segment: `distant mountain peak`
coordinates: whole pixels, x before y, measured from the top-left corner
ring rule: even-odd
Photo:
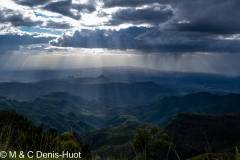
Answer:
[[[71,93],[65,92],[51,92],[45,95],[46,96],[74,96],[70,94]]]

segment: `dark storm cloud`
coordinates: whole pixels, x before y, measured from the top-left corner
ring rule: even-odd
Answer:
[[[9,34],[5,35],[0,35],[0,54],[7,54],[12,52],[13,51],[19,51],[20,47],[20,46],[24,46],[34,44],[36,44],[49,43],[47,42],[54,38],[52,37],[40,37],[38,38],[33,35],[25,35]]]
[[[142,51],[147,54],[148,53],[180,53],[208,52],[218,52],[238,53],[240,50],[240,41],[236,40],[218,40],[211,37],[201,38],[190,38],[183,35],[179,35],[176,33],[164,33],[160,31],[155,28],[150,28],[152,29],[141,27],[142,28],[135,27],[131,27],[126,29],[122,29],[118,31],[114,30],[94,30],[96,31],[88,30],[76,31],[72,36],[68,35],[63,35],[51,41],[50,40],[50,45],[64,47],[72,47],[95,48],[99,48],[118,49],[122,50],[129,49],[134,49]]]
[[[218,41],[212,40],[206,41],[202,41],[198,40],[200,41],[177,42],[166,43],[159,41],[149,41],[145,43],[143,43],[136,48],[134,49],[138,49],[146,53],[176,53],[180,54],[191,53],[193,54],[197,52],[216,53],[239,53],[240,49],[240,41],[232,41],[224,40]]]
[[[96,10],[95,6],[91,4],[74,4],[73,5],[72,0],[63,0],[65,1],[61,1],[51,2],[44,6],[43,8],[52,12],[55,12],[63,15],[66,16],[70,17],[74,19],[79,20],[81,17],[80,13],[90,13]],[[76,11],[74,14],[71,10],[71,9],[75,9]]]
[[[127,23],[135,25],[148,23],[159,27],[151,28],[144,28],[134,27],[118,30],[87,30],[77,31],[71,36],[65,34],[49,42],[52,46],[73,47],[96,48],[121,49],[134,49],[144,51],[144,53],[161,52],[165,52],[184,53],[189,52],[193,53],[198,52],[219,52],[238,53],[240,50],[240,41],[236,39],[229,40],[219,39],[220,36],[226,36],[231,37],[232,35],[240,33],[240,20],[238,17],[240,14],[240,0],[181,0],[183,1],[170,0],[103,0],[105,7],[127,7],[129,8],[119,9],[111,15],[111,19],[106,25],[117,25]],[[81,19],[81,13],[90,13],[96,11],[95,5],[89,4],[73,4],[71,0],[65,0],[63,1],[56,1],[47,3],[43,8],[50,11],[58,13],[76,19]],[[8,11],[0,12],[0,20],[4,23],[10,22],[15,26],[20,26],[24,24],[26,26],[34,26],[41,25],[41,22],[37,22],[33,21],[29,18],[24,18],[20,13],[14,13],[8,14]],[[51,21],[47,21],[46,27],[51,28],[66,29],[71,28],[70,24],[64,22],[58,23]],[[104,16],[106,13],[99,11],[99,16]],[[73,9],[77,13],[72,13]],[[147,6],[139,7],[143,5]]]
[[[6,9],[2,8],[0,12],[0,19],[1,23],[10,23],[14,26],[18,27],[19,26],[25,26],[29,27],[38,26],[42,24],[44,22],[40,21],[34,21],[32,20],[28,17],[22,17],[24,16],[20,13],[10,9]]]
[[[72,8],[78,10],[79,12],[90,13],[96,11],[96,9],[94,5],[90,4],[74,4],[73,3]]]
[[[44,5],[44,9],[49,10],[49,11],[58,13],[63,15],[66,16],[70,17],[74,19],[80,19],[81,17],[79,13],[77,13],[75,14],[70,11],[72,9],[71,5],[72,7],[72,0],[66,0],[64,1],[51,2],[49,3],[45,6]]]
[[[115,30],[93,30],[95,31],[89,30],[82,30],[81,32],[77,31],[71,36],[65,34],[58,38],[54,40],[50,41],[50,44],[54,46],[70,47],[74,47],[95,48],[99,48],[120,49],[129,49],[137,46],[134,46],[138,43],[133,39],[141,33],[147,32],[145,31],[148,29],[144,28],[130,27],[130,28],[117,31]]]
[[[73,27],[68,23],[66,22],[55,22],[51,20],[49,20],[48,22],[47,20],[46,28],[61,29],[69,29]]]
[[[29,27],[38,26],[42,24],[44,22],[40,21],[33,21],[29,18],[24,18],[20,16],[16,15],[14,16],[9,17],[11,18],[6,19],[13,24],[12,25],[17,27],[18,26],[25,26]]]
[[[240,0],[194,0],[196,1],[188,0],[180,0],[182,1],[174,0],[135,0],[131,1],[127,0],[104,0],[104,7],[134,7],[144,5],[148,5],[156,3],[163,5],[169,5],[174,11],[174,16],[163,24],[162,29],[165,30],[183,31],[190,32],[207,32],[210,34],[234,34],[240,32],[240,19],[238,18],[240,14]]]
[[[151,21],[158,23],[159,29],[157,30],[153,29],[140,34],[134,40],[139,40],[135,46],[139,46],[135,49],[139,49],[146,52],[146,53],[151,51],[156,52],[178,52],[180,53],[189,52],[193,53],[198,52],[217,52],[240,53],[240,40],[232,38],[231,40],[219,39],[219,37],[230,37],[240,33],[240,21],[239,17],[240,13],[240,0],[182,0],[181,1],[175,0],[135,0],[131,1],[127,0],[103,0],[104,4],[104,7],[108,8],[113,7],[129,7],[126,9],[118,10],[112,17],[111,23],[115,22],[117,24],[128,22],[135,24],[135,20],[142,23],[146,22],[151,23]],[[172,10],[172,15],[168,15],[169,18],[156,14],[151,10],[149,10],[138,15],[136,11],[141,12],[135,8],[145,5],[145,9],[155,5],[164,6],[168,9],[164,11]]]
[[[191,2],[187,1],[183,3],[171,4],[177,9],[174,18],[167,22],[163,25],[163,29],[168,30],[184,31],[191,32],[206,32],[210,34],[234,34],[240,32],[240,20],[238,17],[240,14],[239,6],[240,8],[240,1],[236,0],[227,0],[229,1],[221,0],[213,0],[205,1],[207,0],[202,1],[198,0],[198,1]]]
[[[143,23],[158,24],[166,21],[172,17],[173,15],[172,11],[170,10],[161,10],[161,6],[152,6],[142,9],[131,8],[127,9],[121,9],[116,12],[112,15],[112,19],[110,22],[111,25],[116,25],[124,23],[143,24]]]
[[[46,3],[50,1],[48,0],[12,0],[16,3],[22,5],[33,7],[33,6],[42,5],[46,4]]]
[[[188,0],[183,0],[179,1],[173,0],[103,0],[104,6],[104,7],[108,8],[113,7],[135,7],[145,5],[154,4],[152,3],[164,4],[168,4],[175,5],[175,6],[179,4],[189,3],[194,2],[192,3],[199,1],[206,1],[203,3],[207,3],[207,0],[194,0],[196,1]],[[217,2],[217,0],[210,0],[208,1],[213,1]]]
[[[132,7],[141,5],[146,4],[153,3],[157,1],[158,0],[103,0],[104,4],[104,7],[117,7],[115,6],[122,7],[126,7],[130,6]]]

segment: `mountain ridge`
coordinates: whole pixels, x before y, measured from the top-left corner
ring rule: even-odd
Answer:
[[[169,120],[173,118],[178,114],[182,112],[199,112],[203,113],[222,114],[226,114],[235,112],[240,110],[240,94],[230,94],[225,96],[223,95],[214,94],[206,92],[202,92],[198,93],[194,93],[181,96],[166,96],[160,100],[152,103],[148,105],[143,105],[131,106],[127,108],[114,108],[109,111],[109,114],[125,114],[129,115],[134,116],[139,120],[145,122],[151,123],[160,126],[158,127],[163,127]],[[217,109],[218,107],[222,109],[219,112]],[[231,109],[228,108],[231,107]]]

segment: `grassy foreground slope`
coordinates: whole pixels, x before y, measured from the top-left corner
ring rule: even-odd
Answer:
[[[158,134],[157,139],[162,133],[166,133],[172,136],[172,140],[173,144],[181,159],[185,159],[189,158],[206,153],[224,153],[226,152],[235,153],[235,147],[240,145],[240,112],[232,114],[224,115],[210,115],[194,113],[183,113],[179,114],[176,118],[169,122]],[[161,158],[167,155],[163,154],[159,153],[157,158]],[[171,159],[176,159],[176,155],[170,154]]]

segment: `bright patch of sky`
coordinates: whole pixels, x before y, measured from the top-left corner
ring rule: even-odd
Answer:
[[[64,17],[60,15],[56,16],[50,16],[42,14],[43,13],[34,12],[35,16],[37,17],[50,18],[55,18],[60,19]]]
[[[20,28],[21,31],[33,33],[47,33],[51,34],[60,35],[62,34],[62,31],[47,29],[32,27],[28,27],[24,26]]]

